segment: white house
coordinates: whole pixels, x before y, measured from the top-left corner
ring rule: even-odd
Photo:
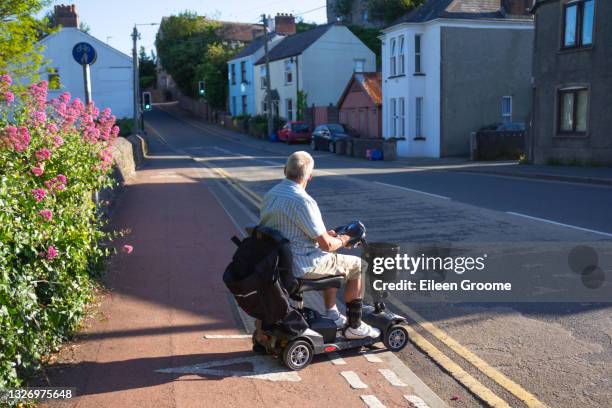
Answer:
[[[484,126],[499,122],[515,121],[526,122],[530,111],[531,77],[531,61],[533,37],[533,20],[526,12],[524,0],[428,0],[422,6],[399,19],[396,24],[384,30],[382,36],[383,114],[383,138],[398,137],[398,156],[423,157],[464,156],[469,154],[469,134]]]
[[[50,81],[49,97],[54,98],[67,91],[73,96],[85,100],[83,73],[82,66],[73,59],[72,52],[74,45],[80,42],[86,42],[93,46],[97,53],[97,61],[90,67],[91,77],[92,101],[101,109],[109,107],[117,118],[133,117],[133,71],[132,58],[90,35],[78,29],[78,18],[75,7],[71,6],[55,6],[56,20],[63,26],[60,30],[42,39],[39,44],[43,46],[43,53],[46,64],[41,71],[41,77]]]
[[[286,37],[269,52],[271,87],[275,114],[289,121],[297,120],[297,108],[298,92],[305,94],[307,106],[324,107],[336,104],[349,80],[355,72],[375,71],[376,65],[375,54],[345,26],[336,23],[319,26],[307,31]],[[265,69],[265,60],[262,56],[255,64],[255,82],[255,100],[257,113],[262,114],[266,112]]]

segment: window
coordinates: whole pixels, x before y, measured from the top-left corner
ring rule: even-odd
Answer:
[[[399,98],[399,132],[398,136],[402,137],[405,136],[405,98],[401,97],[402,98]]]
[[[292,121],[293,119],[293,105],[292,100],[293,99],[289,98],[287,99],[286,100],[286,117],[287,121]]]
[[[230,72],[231,84],[234,85],[236,84],[236,69],[235,64],[231,64],[230,68]]]
[[[357,59],[359,60],[354,60],[354,72],[360,73],[365,71],[365,60],[361,59]]]
[[[246,73],[246,63],[247,62],[243,61],[239,64],[241,64],[241,81],[242,83],[246,83],[247,82]]]
[[[512,122],[512,97],[510,96],[502,96],[501,101],[501,110],[502,122],[507,123]]]
[[[397,100],[393,97],[390,101],[391,108],[390,113],[390,124],[391,132],[390,136],[392,137],[396,137],[397,135],[397,118],[398,120],[397,111]]]
[[[405,68],[404,47],[404,36],[400,36],[399,39],[399,44],[398,71],[399,75],[404,75],[405,73]]]
[[[564,6],[564,20],[563,43],[564,48],[586,47],[592,45],[593,37],[593,30],[595,6],[595,0],[580,0],[570,2]]]
[[[415,101],[415,137],[418,138],[423,138],[422,120],[423,98],[424,97],[417,97]]]
[[[232,98],[232,112],[231,110],[232,115],[236,116],[237,114],[236,98],[234,95]]]
[[[292,60],[290,59],[285,61],[285,84],[291,84],[292,82]]]
[[[396,50],[396,40],[394,37],[392,40],[391,38],[390,53],[390,76],[394,76],[397,75],[396,62],[396,54],[395,56]]]
[[[51,90],[57,90],[61,88],[61,83],[60,79],[59,70],[58,68],[49,68],[47,69],[48,75],[48,89]]]
[[[262,110],[263,114],[267,114],[267,104],[265,100],[263,100],[262,103]]]
[[[261,66],[260,69],[260,77],[261,89],[266,89],[267,83],[266,68],[265,66]]]
[[[361,11],[361,18],[363,22],[368,22],[369,20],[369,13],[367,8]]]
[[[242,105],[242,109],[241,113],[244,115],[246,115],[248,113],[247,102],[247,97],[246,95],[242,95],[242,101],[241,99]]]
[[[585,88],[568,88],[559,91],[559,123],[558,127],[559,133],[586,133],[587,129],[588,97],[588,90]]]
[[[417,75],[418,74],[422,73],[421,66],[421,36],[420,34],[416,34],[414,38],[414,47],[415,67],[414,71]]]

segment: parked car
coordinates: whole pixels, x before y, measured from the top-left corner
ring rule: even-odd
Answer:
[[[277,133],[278,139],[287,143],[288,144],[299,141],[310,142],[312,137],[309,126],[303,122],[296,121],[285,124]]]
[[[495,123],[491,125],[484,127],[480,129],[482,131],[487,130],[491,131],[514,132],[522,132],[526,130],[526,126],[524,122],[508,122],[506,123]]]
[[[339,124],[324,124],[316,127],[312,134],[311,147],[314,150],[327,150],[333,153],[336,153],[336,142],[340,139],[348,139],[349,135],[343,125]]]

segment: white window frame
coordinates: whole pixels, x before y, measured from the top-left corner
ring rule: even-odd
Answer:
[[[416,97],[415,100],[415,138],[423,138],[423,97]]]
[[[405,75],[405,50],[404,52],[405,44],[405,38],[403,35],[399,37],[398,44],[399,42],[398,49],[399,56],[398,59],[398,75]]]
[[[406,136],[405,131],[405,115],[406,109],[405,98],[401,96],[398,100],[398,118],[399,124],[398,131],[399,129],[398,136],[400,137],[404,137]]]
[[[286,118],[287,122],[289,122],[293,121],[293,101],[291,98],[287,98],[285,101],[286,114]]]
[[[261,65],[263,66],[260,66],[260,79],[261,89],[266,89],[266,84],[267,78],[266,73],[266,69],[265,65]]]
[[[285,79],[285,84],[288,85],[293,83],[292,60],[288,59],[284,61],[285,65],[284,75]]]
[[[420,34],[415,34],[414,39],[414,65],[415,63],[414,72],[416,74],[421,74],[423,73],[422,66],[422,35]],[[417,44],[418,42],[418,46],[417,48]]]
[[[396,40],[397,39],[393,38],[390,41],[390,67],[389,76],[393,77],[397,75],[396,58]]]
[[[365,72],[365,59],[355,59],[354,61],[353,72],[357,73],[361,73]],[[358,70],[357,64],[360,63],[361,65],[361,70]]]
[[[396,137],[397,135],[397,99],[395,98],[391,98],[390,101],[390,137]]]
[[[237,116],[237,105],[236,96],[232,96],[232,115]]]
[[[500,108],[501,112],[502,122],[507,123],[508,123],[512,122],[513,110],[513,100],[512,96],[502,96],[501,99],[501,106]],[[509,101],[509,111],[506,113],[504,108],[506,107],[505,101]]]

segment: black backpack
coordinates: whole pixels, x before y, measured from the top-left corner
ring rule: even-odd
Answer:
[[[259,226],[254,228],[252,234],[241,241],[236,237],[231,238],[238,247],[224,273],[223,281],[234,297],[239,306],[249,315],[262,321],[262,327],[267,328],[275,326],[292,335],[296,335],[308,327],[303,317],[289,305],[289,296],[299,285],[292,272],[292,257],[288,241],[277,230]]]

